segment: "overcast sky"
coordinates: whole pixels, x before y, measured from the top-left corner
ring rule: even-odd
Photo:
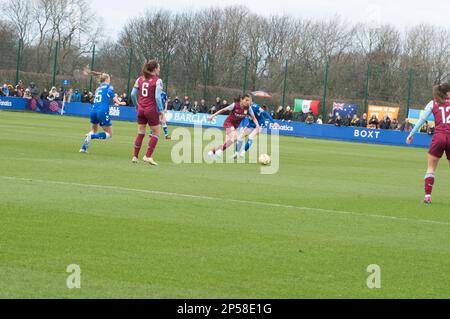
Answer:
[[[116,38],[119,31],[129,18],[140,15],[147,10],[162,8],[180,12],[214,6],[224,7],[235,4],[245,5],[253,12],[268,16],[275,14],[281,15],[285,14],[296,17],[318,19],[332,17],[337,14],[341,16],[351,23],[362,22],[369,20],[372,22],[393,24],[403,30],[406,27],[422,23],[434,24],[450,28],[450,0],[434,0],[430,1],[418,0],[371,0],[367,1],[359,0],[251,0],[156,0],[99,0],[91,0],[93,8],[102,19],[106,29],[112,38]]]

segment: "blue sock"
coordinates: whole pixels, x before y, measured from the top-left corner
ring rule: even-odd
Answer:
[[[91,139],[97,139],[104,140],[108,138],[107,134],[105,132],[101,132],[103,133],[93,134],[91,135]]]
[[[236,146],[236,152],[239,153],[242,147],[243,141],[244,140],[238,140]]]
[[[165,124],[163,127],[164,132],[165,136],[168,136],[169,134],[168,130],[168,126]]]
[[[252,146],[253,140],[254,139],[248,139],[248,140],[245,146],[245,151],[247,152],[250,148]]]

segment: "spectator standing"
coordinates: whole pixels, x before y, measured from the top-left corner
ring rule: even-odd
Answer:
[[[213,114],[219,110],[220,110],[221,106],[221,99],[222,98],[218,97],[217,96],[215,104],[212,105],[209,111],[210,114]]]
[[[27,88],[24,92],[23,98],[28,99],[32,99],[31,92],[29,88]]]
[[[388,115],[385,115],[380,125],[380,129],[389,130],[391,126],[391,121]]]
[[[379,127],[379,121],[376,115],[377,114],[373,114],[369,122],[369,128],[374,129],[378,129]]]
[[[23,97],[24,92],[24,88],[22,80],[19,80],[18,84],[16,85],[17,97]]]
[[[176,96],[172,103],[172,107],[173,111],[177,111],[177,112],[181,111],[182,107],[182,103],[178,96]]]
[[[75,89],[75,90],[71,97],[71,102],[81,102],[81,95],[78,89]]]
[[[293,117],[293,112],[290,107],[291,106],[287,106],[283,116],[283,120],[288,121],[292,121]]]
[[[316,124],[321,125],[323,125],[323,120],[321,115],[319,115],[318,120],[317,118]]]
[[[39,91],[35,83],[33,82],[31,82],[29,87],[31,96],[34,99],[38,99],[39,95]]]
[[[343,121],[340,115],[337,115],[336,119],[334,120],[334,124],[337,128],[338,127],[342,126],[343,122]]]
[[[367,114],[365,112],[362,117],[361,117],[359,121],[358,126],[359,127],[367,128],[368,124],[367,118]]]
[[[358,127],[359,125],[360,120],[357,115],[358,114],[354,114],[354,115],[351,121],[351,126],[354,127]]]
[[[328,115],[327,122],[327,124],[331,125],[335,124],[335,120],[333,115],[334,114],[330,112]]]
[[[48,99],[49,94],[46,88],[44,88],[40,96],[40,99],[43,100],[44,100]]]
[[[429,131],[430,129],[428,121],[427,120],[424,124],[419,130],[420,133],[424,133],[429,134]]]
[[[208,107],[207,107],[205,99],[202,99],[200,103],[200,113],[208,113]]]
[[[393,119],[391,123],[391,128],[389,129],[394,130],[398,130],[399,128],[399,123],[397,119]]]
[[[2,89],[3,93],[4,96],[8,97],[10,94],[10,92],[7,84],[4,84]]]
[[[309,113],[305,121],[306,124],[314,124],[314,117],[312,113]]]
[[[344,126],[348,127],[351,126],[352,119],[350,115],[348,114],[347,114],[344,120]]]
[[[191,107],[189,111],[190,112],[194,114],[200,113],[200,106],[198,102],[199,101],[194,101],[194,103]]]
[[[88,90],[86,88],[83,92],[83,97],[82,95],[81,102],[84,103],[90,103],[90,99]]]
[[[121,96],[121,101],[125,103],[125,106],[129,106],[129,100],[126,92],[123,92]]]
[[[59,94],[56,88],[57,87],[52,87],[49,93],[48,94],[47,100],[48,99],[50,101],[55,101],[59,98]]]
[[[412,122],[411,124],[409,120],[408,117],[402,125],[401,128],[402,133],[403,132],[411,132],[413,128]]]
[[[182,112],[189,112],[191,110],[192,106],[190,101],[189,96],[185,96],[183,105],[182,110]]]
[[[284,111],[283,106],[279,106],[279,108],[277,110],[275,117],[278,120],[283,120]]]

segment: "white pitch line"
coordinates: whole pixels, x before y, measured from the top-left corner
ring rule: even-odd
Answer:
[[[397,221],[403,221],[421,223],[450,226],[450,222],[446,222],[422,219],[417,219],[371,214],[367,214],[356,212],[345,211],[308,207],[289,205],[264,202],[224,198],[208,196],[194,195],[160,191],[141,189],[129,188],[117,186],[104,185],[88,184],[77,183],[35,179],[6,176],[0,176],[1,179],[19,181],[43,183],[49,184],[92,188],[141,193],[174,197],[179,197],[193,199],[216,201],[223,201],[236,203],[269,207],[291,209],[323,213],[345,215],[352,215],[362,217],[367,217]]]

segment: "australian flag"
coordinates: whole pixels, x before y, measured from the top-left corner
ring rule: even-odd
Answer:
[[[333,117],[335,118],[339,115],[343,118],[347,117],[347,115],[351,115],[349,116],[352,117],[359,112],[358,111],[359,106],[354,104],[338,103],[333,103],[333,109],[332,114],[333,112]]]

